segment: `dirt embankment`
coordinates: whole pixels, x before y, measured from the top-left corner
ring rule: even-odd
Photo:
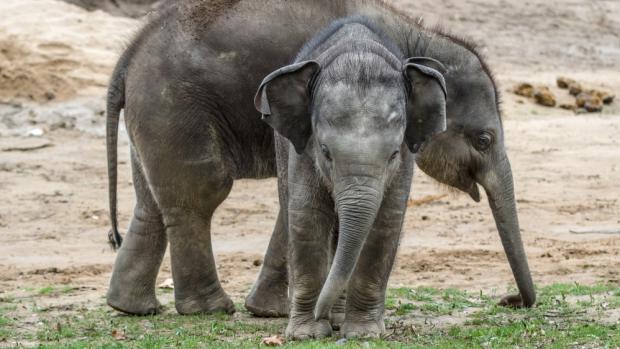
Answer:
[[[139,21],[127,18],[114,18],[102,11],[88,12],[73,5],[51,0],[3,0],[0,11],[6,15],[0,22],[0,103],[65,101],[75,97],[101,95],[106,87],[112,67],[125,42],[129,41],[139,26]]]

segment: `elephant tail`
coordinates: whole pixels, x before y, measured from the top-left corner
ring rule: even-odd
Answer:
[[[110,81],[107,94],[107,110],[106,131],[107,163],[109,187],[108,193],[109,197],[109,209],[111,228],[108,234],[108,240],[112,248],[116,251],[122,245],[122,238],[118,230],[117,213],[117,158],[118,130],[120,114],[125,105],[125,76],[126,66],[121,59],[114,72]]]

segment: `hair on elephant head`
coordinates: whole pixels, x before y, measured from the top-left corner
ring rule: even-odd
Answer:
[[[332,266],[314,311],[317,318],[326,318],[331,307],[346,286],[354,269],[365,241],[381,206],[384,192],[405,158],[403,152],[416,152],[426,140],[446,128],[446,85],[441,73],[442,65],[436,60],[418,57],[404,60],[371,44],[350,52],[320,56],[316,59],[301,61],[277,70],[264,79],[255,98],[255,105],[267,123],[278,133],[289,140],[298,155],[311,157],[322,181],[334,199],[339,225],[338,242]]]

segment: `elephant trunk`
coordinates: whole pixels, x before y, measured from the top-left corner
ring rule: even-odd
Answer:
[[[521,237],[514,193],[514,188],[512,174],[510,164],[507,157],[504,156],[504,160],[499,163],[486,173],[478,182],[484,187],[488,197],[489,202],[504,249],[520,293],[522,306],[527,307],[531,307],[536,302],[536,295]]]
[[[378,180],[370,177],[350,177],[340,181],[335,187],[335,199],[339,222],[339,231],[338,242],[332,265],[317,302],[315,312],[315,319],[328,319],[331,308],[346,287],[357,263],[367,237],[373,225],[383,198],[383,189]]]

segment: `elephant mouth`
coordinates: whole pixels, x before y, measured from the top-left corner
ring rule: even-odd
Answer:
[[[422,153],[427,149],[429,144],[431,144],[435,136],[435,135],[428,138],[426,139],[418,145],[418,148],[417,148],[415,153],[417,154],[421,154]]]

